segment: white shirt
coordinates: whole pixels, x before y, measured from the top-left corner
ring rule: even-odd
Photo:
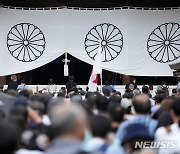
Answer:
[[[92,138],[87,144],[87,146],[86,144],[84,150],[88,152],[95,152],[101,148],[105,143],[105,140],[100,138]]]
[[[177,89],[180,89],[180,81],[177,86]]]
[[[17,90],[21,90],[28,89],[28,86],[23,83],[19,85],[18,84]]]
[[[45,154],[43,152],[35,150],[31,150],[22,149],[18,150],[15,154]]]
[[[170,132],[166,132],[168,131],[164,128],[166,127],[161,127],[156,130],[155,137],[155,141],[160,142],[158,141],[162,142],[171,143],[171,142],[175,143],[175,148],[167,148],[159,149],[158,154],[170,154],[179,153],[180,151],[180,128],[178,124],[176,123],[175,123],[171,125],[170,128],[171,131]]]
[[[150,90],[150,93],[153,99],[156,95],[156,93],[153,89],[151,92]]]
[[[155,101],[154,100],[150,98],[151,107],[153,107],[155,105]]]
[[[48,92],[51,93],[55,93],[57,91],[57,87],[54,83],[53,85],[48,85],[47,88]]]

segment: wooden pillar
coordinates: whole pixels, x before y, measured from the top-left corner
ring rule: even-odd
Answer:
[[[1,85],[5,85],[6,83],[6,77],[4,76],[0,76],[0,83]]]
[[[123,75],[122,78],[122,85],[125,85],[130,82],[130,76],[128,75]]]

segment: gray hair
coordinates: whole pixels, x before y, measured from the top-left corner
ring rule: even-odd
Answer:
[[[65,133],[69,133],[73,131],[74,125],[75,122],[86,123],[87,119],[87,116],[85,112],[81,106],[77,104],[68,104],[62,103],[64,104],[59,104],[54,106],[51,110],[49,114],[50,120],[51,118],[52,128],[53,130],[51,131],[55,131],[53,133],[55,136],[60,135]]]

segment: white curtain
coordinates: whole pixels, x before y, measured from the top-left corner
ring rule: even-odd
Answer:
[[[129,75],[146,76],[172,76],[172,71],[168,65],[172,63],[180,62],[180,10],[128,10],[108,10],[104,11],[76,10],[65,9],[57,10],[17,10],[2,8],[0,8],[0,75],[6,75],[23,72],[37,68],[50,62],[66,52],[87,63],[93,64],[93,59],[96,55],[98,48],[100,38],[103,57],[103,69],[115,72]]]

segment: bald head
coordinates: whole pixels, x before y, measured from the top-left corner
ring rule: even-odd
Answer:
[[[139,102],[140,103],[147,103],[145,102],[149,101],[149,97],[148,96],[144,94],[139,94],[141,95],[137,95],[134,99],[134,100]]]
[[[151,105],[150,101],[147,95],[143,94],[141,94],[136,96],[135,97],[133,103],[135,110],[138,114],[149,114],[150,113]]]

